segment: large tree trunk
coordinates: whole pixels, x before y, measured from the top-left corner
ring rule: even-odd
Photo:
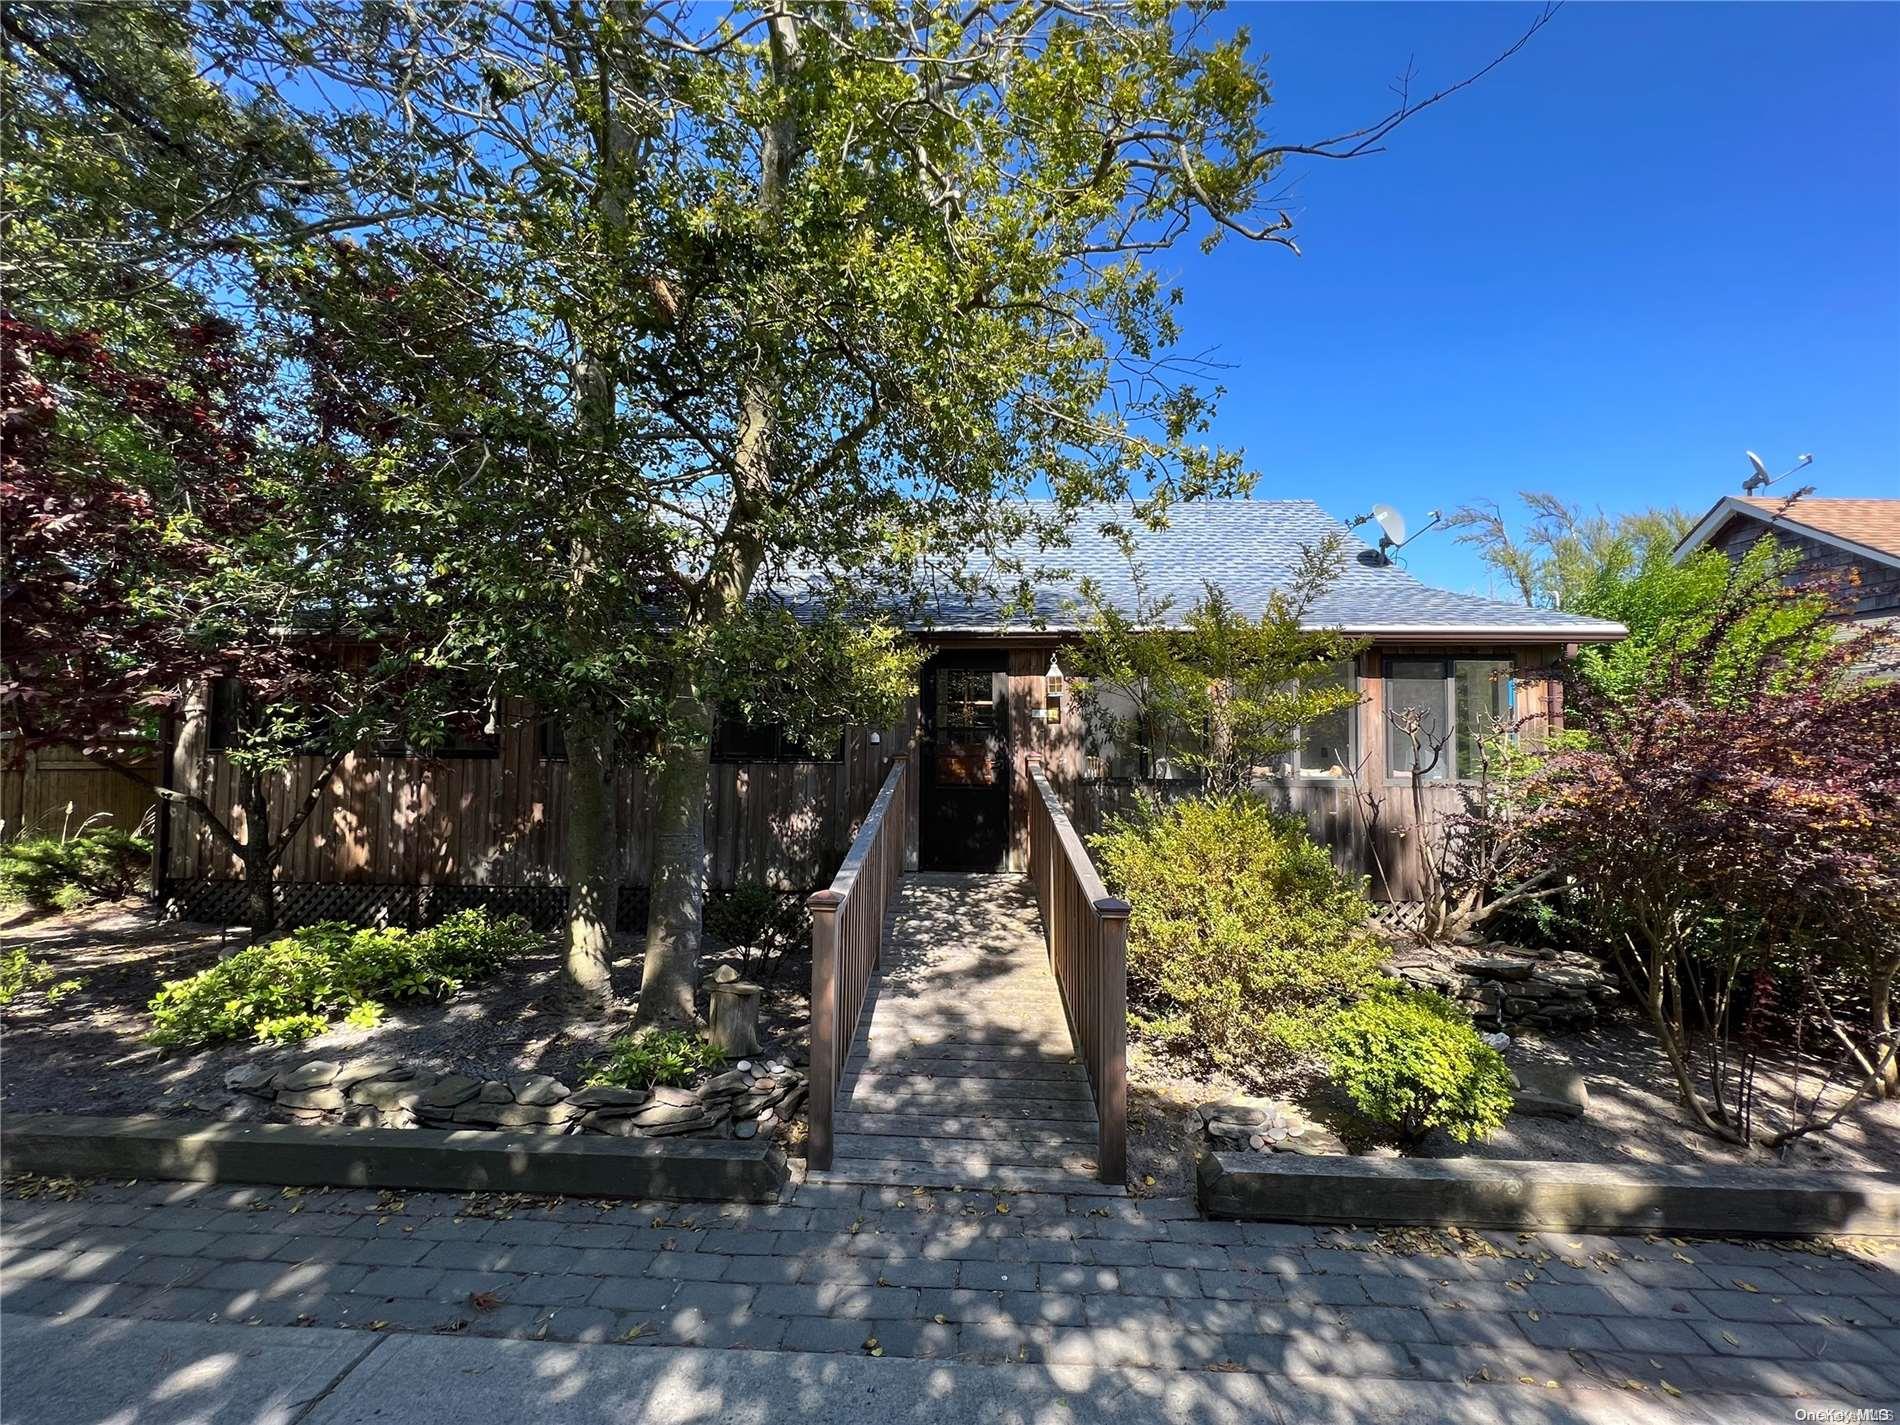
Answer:
[[[705,827],[710,745],[715,710],[702,699],[696,676],[688,669],[677,681],[662,761],[655,818],[650,911],[637,1025],[692,1022],[704,891]],[[732,504],[704,581],[696,618],[702,628],[713,628],[741,614],[764,556],[763,538],[773,492],[777,412],[769,362],[763,357],[743,386],[740,426],[734,452]],[[754,207],[763,214],[777,214],[799,149],[798,106],[784,101],[761,131],[760,183]],[[800,64],[799,20],[792,12],[778,8],[768,22],[770,57],[775,79],[788,81]]]
[[[612,1004],[611,960],[619,890],[618,850],[615,832],[613,730],[607,721],[592,713],[574,713],[563,721],[568,761],[565,875],[568,892],[564,969],[567,990],[578,1002],[598,1011]]]
[[[245,813],[244,837],[240,845],[240,858],[245,886],[246,918],[253,942],[263,941],[276,929],[276,907],[274,889],[275,858],[271,840],[268,792],[263,776],[251,773],[243,777],[242,797]]]
[[[689,687],[676,698],[657,789],[650,883],[651,891],[641,993],[635,1020],[638,1025],[689,1025],[695,1022],[695,995],[704,889],[705,823],[713,710]]]

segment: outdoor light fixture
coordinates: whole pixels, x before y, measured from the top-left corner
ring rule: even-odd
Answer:
[[[1064,676],[1056,656],[1053,652],[1045,676],[1045,696],[1044,721],[1050,725],[1059,725],[1061,721],[1061,701],[1063,696]]]

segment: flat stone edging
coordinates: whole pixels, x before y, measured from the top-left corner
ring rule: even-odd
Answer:
[[[193,1120],[152,1117],[10,1116],[0,1137],[0,1170],[41,1174],[450,1191],[501,1191],[600,1197],[774,1201],[790,1175],[785,1157],[773,1142],[678,1138],[647,1139],[480,1130],[447,1131]]]
[[[1374,1159],[1357,1157],[1205,1152],[1197,1163],[1197,1203],[1209,1217],[1324,1224],[1493,1227],[1604,1231],[1653,1230],[1704,1235],[1801,1236],[1838,1233],[1900,1237],[1900,1176],[1846,1172],[1803,1174],[1740,1166],[1616,1165],[1471,1159]]]

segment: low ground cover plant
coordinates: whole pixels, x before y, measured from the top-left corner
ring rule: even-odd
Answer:
[[[82,982],[75,978],[60,980],[56,969],[45,962],[32,959],[22,945],[0,952],[0,1008],[11,1006],[19,996],[30,991],[41,990],[48,1004],[54,1004],[80,988]]]
[[[148,873],[152,848],[149,840],[116,828],[102,827],[69,838],[49,836],[20,837],[0,845],[0,906],[30,906],[39,910],[71,911],[97,900],[118,898],[131,892]]]
[[[1139,1034],[1203,1048],[1217,1065],[1248,1078],[1309,1051],[1328,1016],[1374,982],[1383,950],[1368,929],[1369,906],[1361,888],[1340,872],[1299,820],[1277,815],[1256,797],[1182,800],[1112,824],[1093,844],[1106,878],[1134,907],[1129,929],[1128,971],[1131,1023]]]
[[[442,999],[470,981],[487,976],[532,947],[539,938],[519,916],[491,919],[479,909],[459,913],[427,931],[361,929],[339,921],[315,924],[268,943],[252,946],[193,976],[165,984],[150,1005],[155,1019],[151,1041],[169,1048],[191,1048],[232,1038],[299,1039],[320,1033],[339,1017],[362,1028],[375,1023],[385,1002],[422,997]]]
[[[1331,1017],[1318,1039],[1334,1078],[1361,1114],[1392,1129],[1402,1146],[1414,1146],[1439,1127],[1460,1143],[1485,1138],[1502,1124],[1512,1105],[1512,1076],[1502,1056],[1482,1041],[1463,1010],[1439,994],[1386,984]]]
[[[682,1087],[691,1083],[700,1073],[720,1068],[726,1060],[722,1052],[693,1033],[683,1030],[649,1029],[622,1036],[611,1042],[608,1055],[591,1066],[585,1085],[630,1088],[650,1088],[657,1085]]]

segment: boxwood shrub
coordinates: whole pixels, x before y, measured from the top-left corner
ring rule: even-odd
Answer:
[[[1464,1011],[1444,996],[1387,983],[1333,1017],[1323,1034],[1324,1053],[1335,1078],[1362,1114],[1393,1129],[1401,1145],[1414,1146],[1437,1127],[1461,1143],[1486,1137],[1503,1123],[1512,1103],[1512,1076],[1501,1055],[1482,1041]]]
[[[188,978],[166,983],[152,1002],[154,1043],[170,1048],[188,1048],[241,1037],[300,1039],[322,1031],[335,1019],[351,1015],[359,1025],[375,1014],[360,1007],[394,1000],[447,997],[466,982],[489,975],[539,941],[524,919],[513,916],[491,921],[482,911],[470,909],[424,931],[361,929],[342,922],[319,922],[272,942],[250,947]]]
[[[1186,799],[1115,822],[1092,843],[1107,882],[1133,904],[1127,952],[1131,1029],[1206,1054],[1218,1065],[1245,1078],[1310,1051],[1325,1017],[1374,982],[1383,949],[1367,929],[1370,909],[1361,885],[1340,872],[1298,819],[1279,815],[1257,798]]]

